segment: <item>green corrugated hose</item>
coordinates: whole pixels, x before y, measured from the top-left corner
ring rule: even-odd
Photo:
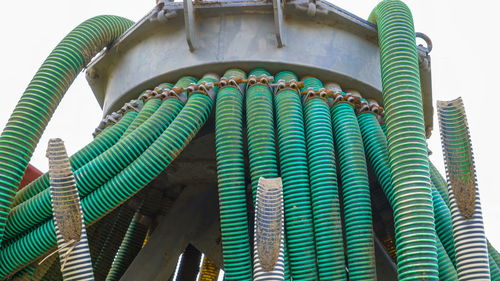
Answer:
[[[130,165],[109,181],[83,199],[82,204],[86,225],[94,222],[135,194],[148,183],[152,180],[173,161],[196,134],[207,119],[211,111],[213,103],[212,98],[200,93],[191,94],[187,103],[179,114],[163,134],[139,157]],[[55,244],[54,222],[50,220],[0,250],[0,278],[5,278],[24,265],[50,250]],[[212,82],[216,79],[207,77],[201,80]]]
[[[434,164],[430,161],[429,161],[431,180],[432,183],[436,188],[440,195],[442,199],[445,203],[449,210],[450,206],[450,201],[448,191],[448,186],[447,182],[439,172]]]
[[[246,196],[245,165],[243,141],[243,108],[244,96],[236,85],[230,85],[219,90],[216,103],[216,122],[215,129],[217,164],[219,200],[220,219],[222,240],[224,267],[227,281],[252,281],[252,265],[250,240],[248,221]],[[224,78],[246,78],[246,73],[236,69],[230,69],[224,74]],[[245,85],[240,85],[241,89]]]
[[[141,213],[136,212],[132,220],[122,241],[114,259],[111,267],[105,280],[108,281],[118,281],[125,272],[131,263],[142,247],[147,231],[147,227],[140,223]]]
[[[85,21],[69,33],[55,48],[44,62],[33,78],[17,104],[0,138],[0,190],[1,199],[0,204],[0,244],[2,240],[9,211],[18,186],[34,150],[48,122],[60,101],[72,82],[85,65],[89,62],[92,57],[118,37],[133,24],[130,20],[115,16],[98,16]]]
[[[380,59],[383,91],[382,93],[387,129],[388,146],[391,171],[394,185],[394,197],[397,202],[394,206],[396,237],[396,245],[398,256],[398,275],[400,280],[438,280],[438,273],[436,240],[430,183],[429,167],[425,134],[418,61],[415,34],[411,12],[405,4],[398,0],[384,0],[375,8],[370,16],[370,21],[377,23],[380,52]]]
[[[319,280],[346,280],[344,244],[342,230],[342,226],[334,150],[332,124],[328,103],[321,98],[315,97],[305,101],[304,111],[309,168],[310,183],[314,222],[314,227],[319,276]],[[305,78],[303,91],[309,89],[318,90],[323,87],[321,81],[315,78]]]
[[[500,265],[500,255],[497,250],[493,247],[489,241],[487,239],[487,243],[488,251],[490,255],[493,259],[497,265],[497,266]]]
[[[367,156],[374,170],[379,182],[387,197],[392,208],[394,209],[398,203],[394,195],[394,187],[392,183],[392,178],[389,166],[389,157],[386,137],[375,115],[369,111],[358,115],[358,120],[360,127]],[[452,234],[451,215],[442,201],[436,190],[436,196],[433,200],[436,218],[438,222],[436,225],[439,231],[441,239],[445,240],[452,257],[454,257],[454,246]],[[450,258],[448,255],[438,255],[439,269],[439,274],[450,280],[457,280],[457,275]],[[439,251],[446,254],[439,240]]]
[[[341,102],[336,104],[331,108],[331,112],[335,143],[335,147],[338,155],[342,188],[344,212],[347,260],[349,271],[349,280],[376,280],[376,273],[374,251],[372,216],[368,175],[363,145],[360,130],[352,104]]]
[[[138,112],[133,111],[129,111],[113,126],[108,127],[91,142],[83,148],[70,157],[70,160],[73,171],[75,171],[105,151],[117,142],[136,117]],[[13,207],[27,200],[48,188],[49,184],[49,176],[47,172],[17,192],[13,202]]]
[[[490,254],[489,256],[489,263],[490,271],[491,281],[500,281],[500,269],[498,265],[495,262],[492,256]]]
[[[301,99],[296,90],[285,88],[277,92],[275,96],[275,106],[281,175],[283,182],[284,210],[288,255],[293,279],[302,280],[317,280],[317,272],[311,200],[308,172],[307,152]],[[275,77],[276,81],[283,80],[287,82],[298,79],[292,72],[280,72]]]
[[[121,139],[112,147],[76,171],[74,176],[77,180],[80,196],[84,197],[107,181],[123,169],[134,160],[149,147],[158,136],[165,130],[175,117],[182,107],[182,103],[179,99],[167,98],[162,105],[148,120],[127,136]],[[50,217],[50,201],[47,189],[38,195],[12,209],[10,213],[5,232],[5,237],[10,238],[32,227]],[[177,87],[187,87],[191,83],[197,82],[195,78],[189,77],[183,77],[176,84]],[[145,108],[148,103],[155,103],[154,99],[147,101]]]

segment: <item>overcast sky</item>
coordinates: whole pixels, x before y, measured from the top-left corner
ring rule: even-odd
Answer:
[[[456,1],[406,0],[412,10],[417,30],[430,36],[434,45],[432,53],[433,100],[450,100],[462,95],[465,103],[472,139],[487,235],[496,247],[500,249],[500,194],[497,176],[500,158],[498,114],[498,89],[500,58],[498,28],[498,3],[492,0]],[[0,127],[3,127],[23,91],[42,62],[58,42],[74,27],[86,19],[99,14],[111,14],[123,16],[136,21],[154,6],[155,0],[65,1],[61,0],[39,1],[26,0],[22,1],[0,1],[0,33],[2,37],[0,47],[0,82],[3,99],[0,103]],[[64,140],[70,155],[92,140],[91,134],[101,118],[101,111],[83,75],[80,75],[69,90],[52,119],[32,159],[32,163],[44,172],[48,165],[44,155],[48,139],[52,137],[59,137]],[[367,18],[371,10],[380,1],[370,0],[334,0],[333,3],[363,18]],[[444,172],[438,126],[436,117],[433,135],[429,141],[433,162]]]

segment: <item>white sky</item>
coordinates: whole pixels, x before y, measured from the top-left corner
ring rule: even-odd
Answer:
[[[433,92],[434,100],[449,100],[460,96],[464,99],[475,153],[476,167],[487,235],[494,245],[500,248],[500,224],[496,218],[500,218],[500,191],[495,174],[500,167],[499,126],[496,122],[498,115],[498,103],[494,108],[496,95],[500,94],[495,81],[500,80],[500,59],[498,29],[498,2],[492,0],[456,1],[406,0],[413,13],[417,31],[423,32],[431,37],[434,47],[432,52]],[[68,1],[58,0],[40,1],[0,1],[0,32],[1,36],[0,53],[0,83],[4,98],[0,103],[0,127],[3,128],[17,101],[37,69],[56,44],[74,27],[83,21],[95,15],[106,14],[120,15],[136,21],[154,6],[155,0],[106,0]],[[80,75],[63,99],[47,129],[32,159],[32,163],[44,172],[47,168],[47,161],[44,155],[48,138],[59,137],[64,140],[70,155],[92,140],[91,134],[101,118],[101,111],[83,75]],[[367,17],[379,0],[331,0],[335,4],[363,18]],[[436,117],[434,131],[429,143],[433,153],[432,161],[444,172],[438,126]]]

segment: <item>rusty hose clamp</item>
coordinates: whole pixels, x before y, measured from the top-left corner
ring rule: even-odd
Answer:
[[[269,76],[265,74],[262,74],[262,75],[258,77],[255,75],[250,75],[247,79],[246,91],[248,91],[249,88],[255,85],[265,85],[269,88],[272,93],[273,91],[273,90],[270,84],[270,83],[274,81],[274,77],[273,76]]]
[[[285,82],[285,80],[281,79],[276,82],[277,83],[271,84],[268,85],[275,89],[274,90],[273,92],[275,96],[276,95],[280,92],[284,90],[290,90],[295,91],[298,95],[302,95],[300,89],[302,84],[303,86],[303,82],[292,79],[288,82]]]
[[[317,90],[315,90],[311,87],[310,87],[305,90],[300,92],[300,93],[303,97],[303,103],[305,103],[311,99],[317,98],[322,99],[326,101],[328,101],[328,93],[329,91],[324,88],[321,88]]]
[[[245,83],[244,79],[237,77],[232,76],[228,78],[224,77],[220,78],[218,84],[220,88],[221,89],[229,87],[237,89],[243,96],[244,94],[244,93],[240,85],[241,84]]]
[[[142,95],[138,98],[141,100],[145,102],[153,98],[156,98],[159,92],[156,91],[156,87],[155,90],[148,90],[144,91]]]
[[[141,107],[137,100],[132,100],[127,103],[124,104],[117,112],[117,113],[122,115],[126,113],[127,112],[132,111],[139,112]]]
[[[178,87],[174,87],[170,89],[164,89],[164,90],[161,94],[161,98],[163,99],[174,98],[179,100],[185,104],[187,101],[187,94],[185,88]]]

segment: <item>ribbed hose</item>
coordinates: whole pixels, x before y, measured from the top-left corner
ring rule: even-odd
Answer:
[[[153,179],[173,161],[196,134],[207,119],[212,109],[213,101],[210,97],[200,93],[193,93],[180,113],[163,134],[138,158],[130,165],[111,180],[82,200],[82,206],[86,224],[92,223],[132,196]],[[16,241],[0,250],[0,279],[13,273],[14,271],[45,253],[55,245],[55,237],[53,224],[52,220],[36,228]],[[203,80],[212,82],[216,79],[207,78]]]
[[[20,99],[0,137],[0,189],[0,244],[3,240],[4,231],[9,211],[18,186],[34,150],[45,128],[62,97],[78,74],[93,56],[118,37],[133,24],[130,20],[115,16],[98,16],[85,21],[68,34],[49,55],[35,75]]]
[[[358,115],[358,121],[361,131],[366,154],[374,170],[379,182],[393,209],[395,208],[398,202],[394,196],[394,187],[392,183],[392,177],[390,172],[389,157],[387,146],[387,139],[375,115],[369,111]],[[454,248],[451,225],[451,214],[440,198],[436,191],[437,196],[433,196],[433,200],[435,211],[436,220],[437,220],[436,226],[441,239],[445,240],[448,247],[448,251],[454,255]],[[443,276],[449,280],[453,280],[457,278],[456,271],[454,270],[449,255],[438,255],[439,271],[439,276]],[[437,250],[441,253],[447,253],[441,247]]]
[[[376,273],[374,251],[373,230],[370,192],[367,169],[363,145],[359,126],[356,117],[353,106],[344,102],[335,104],[331,109],[335,146],[340,167],[340,174],[342,185],[342,192],[343,198],[347,259],[349,271],[349,280],[376,280]]]
[[[493,259],[490,254],[489,259],[489,265],[490,269],[491,281],[500,281],[500,270],[499,266],[495,263],[494,259]]]
[[[448,185],[446,181],[437,169],[435,165],[430,161],[429,161],[431,180],[432,183],[436,188],[440,195],[442,199],[445,203],[448,208],[450,208],[450,204],[448,190]]]
[[[105,151],[117,142],[136,117],[138,113],[133,111],[129,111],[113,126],[108,127],[91,142],[83,148],[70,157],[71,166],[74,172],[75,171]],[[49,184],[49,176],[47,172],[16,193],[12,206],[12,208],[27,200],[48,188]]]
[[[314,224],[314,228],[319,277],[320,280],[346,280],[344,244],[342,230],[342,226],[334,149],[332,126],[329,107],[325,100],[316,97],[306,101],[304,107],[304,116],[308,154],[309,172]],[[303,91],[309,88],[317,90],[323,87],[321,81],[315,78],[305,78]]]
[[[287,246],[289,260],[293,279],[304,280],[317,280],[317,272],[311,200],[308,172],[307,152],[301,99],[296,90],[284,88],[275,94],[275,103],[277,130],[280,164],[283,187]],[[292,72],[279,72],[274,79],[287,81],[299,79]]]
[[[105,280],[108,281],[118,281],[125,272],[128,267],[131,263],[142,247],[147,231],[147,227],[140,223],[141,213],[136,212],[130,224],[117,252],[107,276]]]
[[[431,185],[432,198],[433,202],[435,221],[436,228],[436,232],[451,261],[455,264],[455,246],[453,236],[453,230],[452,219],[450,210],[444,201],[435,187]]]
[[[373,11],[369,20],[377,24],[380,50],[380,59],[383,91],[382,93],[387,131],[390,165],[394,186],[394,195],[396,202],[394,209],[396,236],[396,244],[398,256],[398,275],[400,280],[438,280],[438,273],[436,239],[430,185],[429,167],[425,134],[418,60],[415,35],[412,16],[408,7],[402,2],[398,0],[383,0]]]
[[[219,200],[220,218],[224,266],[227,280],[238,281],[252,280],[252,266],[249,229],[248,222],[246,194],[244,149],[243,144],[243,108],[244,96],[235,85],[225,87],[219,90],[216,102],[216,121],[215,130]],[[223,76],[228,79],[232,77],[246,78],[246,74],[240,70],[233,69],[226,72]],[[239,88],[244,88],[242,84]]]
[[[64,281],[77,280],[84,280],[93,281],[94,277],[92,268],[92,264],[85,225],[83,221],[83,215],[76,185],[64,144],[61,139],[50,139],[47,151],[47,156],[49,160],[50,190],[54,220],[54,226],[57,238],[58,250],[63,278]]]
[[[273,99],[271,91],[267,85],[256,84],[249,87],[246,93],[246,106],[247,136],[248,144],[251,182],[252,186],[253,202],[255,204],[258,181],[260,177],[269,178],[274,178],[278,177],[278,164],[276,152],[273,107]],[[259,76],[263,74],[270,75],[266,70],[256,69],[249,74]]]
[[[488,251],[490,255],[493,259],[497,265],[500,265],[500,254],[498,252],[488,240],[487,239],[487,243]]]
[[[438,252],[438,258],[439,280],[441,281],[459,281],[458,276],[454,266],[451,260],[445,250],[439,238],[436,242],[436,244]]]
[[[199,271],[201,258],[202,253],[194,247],[190,244],[189,244],[182,255],[181,259],[178,266],[176,281],[195,281]]]
[[[130,134],[154,114],[161,105],[161,101],[157,98],[150,98],[144,103],[137,117],[131,124],[124,133],[122,138],[123,138]],[[163,83],[155,87],[155,91],[158,91],[166,89],[171,89],[174,85],[170,83]],[[142,94],[139,98],[141,99]],[[159,92],[155,94],[160,94]]]
[[[448,191],[450,200],[456,256],[457,271],[460,280],[490,280],[489,260],[478,189],[475,174],[473,156],[467,122],[462,101],[459,97],[455,100],[438,102],[438,113],[443,151],[446,162],[449,187]]]
[[[205,256],[202,263],[200,275],[198,281],[217,281],[218,279],[219,274],[220,270],[215,264],[215,263]]]
[[[177,99],[169,98],[164,101],[162,106],[145,122],[130,134],[119,141],[109,149],[76,171],[74,176],[77,180],[80,195],[82,198],[103,184],[127,166],[149,147],[168,126],[182,108],[182,102]],[[10,238],[28,229],[49,218],[51,213],[48,189],[27,201],[17,206],[11,210],[5,231],[5,237]],[[197,82],[195,78],[189,77],[183,77],[175,85],[179,87],[187,87],[191,83]]]

